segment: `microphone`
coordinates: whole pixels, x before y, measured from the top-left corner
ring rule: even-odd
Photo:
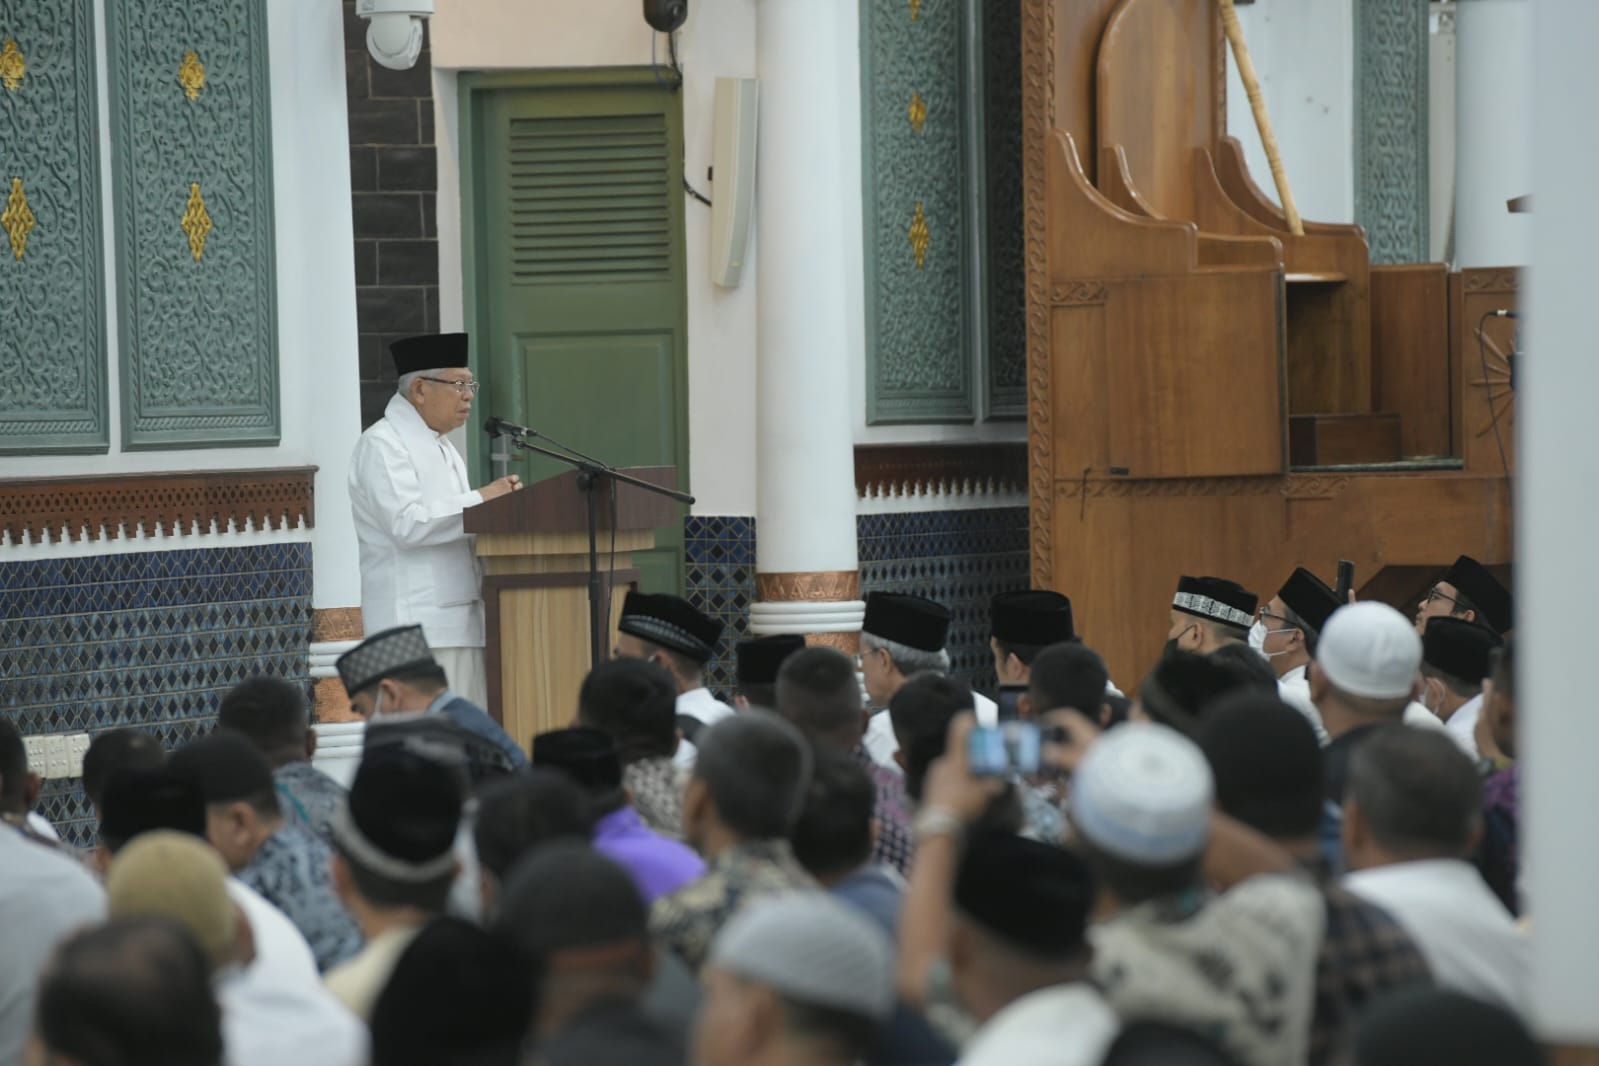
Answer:
[[[492,436],[504,435],[514,437],[519,437],[533,435],[533,431],[526,427],[511,423],[497,416],[491,416],[486,422],[484,427],[486,432]]]
[[[1517,311],[1505,309],[1491,311],[1493,317],[1513,319],[1519,319],[1519,314]]]

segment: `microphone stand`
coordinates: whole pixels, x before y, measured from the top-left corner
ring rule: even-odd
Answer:
[[[544,456],[561,462],[578,470],[577,485],[586,498],[588,545],[588,593],[592,666],[598,666],[606,657],[607,636],[605,620],[608,613],[599,565],[598,548],[599,513],[598,492],[603,483],[625,484],[690,505],[696,501],[692,495],[652,483],[623,472],[598,459],[531,429],[514,431],[507,428],[502,431],[506,440],[519,450]],[[610,517],[614,533],[616,514],[613,506]],[[535,438],[552,447],[531,443]]]

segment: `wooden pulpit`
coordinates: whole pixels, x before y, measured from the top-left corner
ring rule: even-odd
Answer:
[[[536,733],[569,726],[576,712],[579,689],[590,667],[588,497],[575,470],[539,482],[464,512],[465,532],[476,534],[476,550],[483,563],[489,712],[519,744],[527,746]],[[672,500],[602,477],[596,493],[600,574],[611,619],[616,617],[627,590],[639,581],[631,553],[655,547],[655,529],[678,521],[677,506]],[[677,485],[673,467],[634,467],[619,472],[670,490]]]

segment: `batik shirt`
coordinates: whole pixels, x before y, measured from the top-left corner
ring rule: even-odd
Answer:
[[[1483,786],[1483,834],[1478,853],[1478,865],[1487,883],[1513,916],[1521,913],[1517,883],[1519,879],[1519,765],[1512,764],[1508,769],[1499,770],[1488,777]]]
[[[260,848],[247,866],[236,877],[278,908],[295,924],[310,946],[321,972],[357,954],[364,942],[358,926],[336,896],[331,881],[329,846],[316,836],[286,821]]]
[[[670,839],[681,840],[683,836],[682,817],[682,787],[678,770],[670,756],[638,760],[623,769],[623,784],[631,796],[634,808],[647,826]]]
[[[874,814],[879,830],[873,854],[874,860],[908,876],[914,845],[908,799],[905,792],[903,775],[878,764],[864,746],[858,746],[850,753],[855,762],[864,769],[872,780],[875,790]]]
[[[309,762],[301,761],[278,767],[273,774],[280,807],[288,822],[331,844],[331,822],[348,795],[345,787]]]
[[[741,844],[712,860],[705,877],[654,903],[649,926],[656,941],[676,954],[696,972],[707,957],[712,940],[729,918],[750,900],[790,891],[819,888],[809,874],[799,865],[786,841],[755,841]]]
[[[1431,971],[1413,940],[1394,917],[1380,907],[1323,880],[1326,926],[1316,970],[1316,993],[1308,1062],[1313,1066],[1332,1063],[1349,1035],[1357,1013],[1367,1004],[1395,990],[1417,984],[1432,984]]]

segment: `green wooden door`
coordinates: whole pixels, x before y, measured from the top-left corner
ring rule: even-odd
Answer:
[[[486,384],[476,414],[479,426],[492,413],[525,425],[616,465],[673,465],[687,490],[686,339],[681,97],[660,87],[647,71],[601,71],[469,78],[466,89],[463,186],[469,235],[468,320],[475,323],[477,372]],[[682,592],[682,523],[657,531],[657,550],[634,555],[646,590]],[[527,455],[518,470],[528,483],[565,471],[555,460]],[[488,438],[483,434],[475,460],[488,473]]]

